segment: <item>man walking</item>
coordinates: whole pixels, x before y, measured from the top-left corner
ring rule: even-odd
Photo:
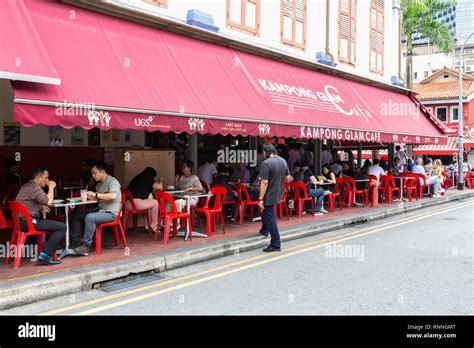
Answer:
[[[281,251],[280,237],[275,214],[274,205],[280,202],[284,192],[284,182],[290,180],[290,174],[288,166],[285,160],[278,156],[277,149],[271,144],[267,143],[262,146],[263,155],[265,159],[262,164],[260,172],[260,183],[259,208],[263,209],[262,220],[262,228],[260,233],[266,236],[270,233],[271,239],[270,245],[262,250],[265,252],[274,252]]]

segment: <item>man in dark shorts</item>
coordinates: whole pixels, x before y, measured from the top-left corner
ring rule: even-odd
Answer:
[[[274,205],[280,202],[284,192],[284,182],[290,180],[290,174],[287,162],[283,158],[279,157],[276,148],[271,144],[267,143],[262,146],[263,155],[265,159],[262,163],[259,175],[261,180],[260,183],[259,207],[263,209],[261,234],[266,236],[270,233],[271,239],[270,245],[262,250],[265,252],[272,252],[281,251],[280,237],[275,214]]]

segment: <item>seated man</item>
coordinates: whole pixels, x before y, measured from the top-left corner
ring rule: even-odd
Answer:
[[[412,168],[411,172],[414,174],[420,174],[424,176],[427,181],[431,186],[432,197],[435,198],[441,197],[439,194],[440,182],[438,177],[436,176],[428,176],[425,171],[423,164],[423,160],[419,157],[416,161],[416,165]],[[420,183],[423,183],[421,177],[420,179]]]
[[[321,189],[312,189],[311,184],[317,185],[317,180],[313,173],[309,168],[307,162],[304,162],[301,167],[297,173],[295,173],[294,180],[295,181],[303,182],[307,186],[308,196],[316,198],[315,214],[313,215],[317,216],[329,213],[322,207],[324,196],[328,195],[332,192]],[[295,164],[295,168],[299,168],[299,164]]]
[[[102,161],[98,161],[93,166],[91,170],[94,180],[98,182],[96,186],[97,192],[88,191],[88,197],[98,200],[98,208],[90,209],[75,209],[72,214],[71,233],[71,239],[72,243],[79,244],[81,226],[81,222],[85,222],[85,231],[81,244],[74,249],[77,254],[83,256],[88,256],[97,224],[115,221],[120,210],[121,206],[121,186],[117,179],[107,173],[108,165]]]
[[[368,175],[372,175],[377,177],[377,180],[380,180],[380,176],[386,175],[387,174],[385,170],[381,167],[379,166],[380,160],[376,158],[376,159],[373,160],[373,165],[368,168]]]
[[[37,262],[49,265],[61,264],[60,260],[54,261],[52,257],[55,252],[59,248],[59,244],[66,232],[66,225],[60,222],[42,219],[40,212],[50,212],[49,206],[54,198],[54,189],[57,184],[53,181],[49,181],[49,171],[42,167],[36,167],[33,171],[33,175],[31,180],[22,186],[15,200],[23,204],[27,209],[32,219],[33,224],[36,229],[40,231],[51,231],[48,241],[44,245]],[[25,219],[20,216],[20,227],[23,232],[27,231],[28,227]],[[48,195],[43,190],[44,186],[48,186]]]

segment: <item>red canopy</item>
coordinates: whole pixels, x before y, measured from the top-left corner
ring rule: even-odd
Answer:
[[[450,135],[446,144],[442,145],[421,145],[413,148],[413,153],[419,155],[441,155],[450,156],[457,155],[459,151],[459,139],[457,135]],[[465,149],[474,147],[474,134],[465,133],[463,136],[463,148]]]
[[[68,128],[78,126],[88,129],[93,127],[176,132],[297,137],[371,142],[442,143],[446,141],[438,127],[418,109],[406,94],[394,92],[280,62],[108,16],[62,3],[24,1],[35,26],[63,80],[61,86],[40,86],[29,83],[15,82],[15,120],[27,126],[37,124],[62,126]],[[21,32],[15,30],[11,33],[19,42]],[[75,15],[74,20],[67,19],[73,9]]]
[[[0,78],[6,79],[55,84],[60,84],[61,81],[57,72],[53,65],[40,36],[37,32],[28,10],[23,1],[11,0],[1,0],[0,5]]]

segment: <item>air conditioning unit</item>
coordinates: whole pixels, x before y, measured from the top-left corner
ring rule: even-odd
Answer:
[[[465,68],[465,72],[474,72],[474,65],[466,65]]]

